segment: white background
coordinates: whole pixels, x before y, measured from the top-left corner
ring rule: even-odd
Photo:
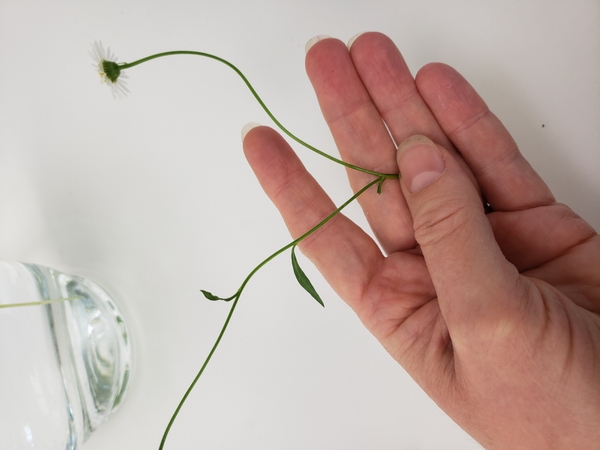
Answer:
[[[204,300],[199,288],[230,296],[255,264],[290,240],[283,223],[255,180],[241,153],[240,130],[249,121],[271,124],[237,76],[218,62],[194,57],[176,57],[154,61],[129,71],[130,97],[117,102],[99,81],[87,52],[94,39],[111,46],[121,61],[130,61],[156,52],[180,49],[207,51],[230,60],[245,72],[276,116],[297,135],[328,152],[336,152],[303,69],[305,41],[322,33],[347,40],[359,31],[376,30],[386,33],[398,44],[413,72],[429,61],[442,61],[455,67],[473,84],[519,142],[522,151],[549,184],[557,197],[600,229],[600,4],[596,1],[545,1],[257,0],[251,1],[133,0],[75,1],[0,0],[0,259],[34,262],[97,280],[115,294],[126,315],[134,337],[136,363],[133,384],[124,405],[83,447],[87,449],[156,449],[170,415],[210,349],[229,306]],[[303,257],[299,260],[327,304],[323,310],[295,283],[287,254],[272,262],[250,283],[219,350],[173,427],[166,449],[475,449],[479,446],[453,423],[384,351]],[[296,146],[304,161],[338,203],[350,196],[343,170]],[[357,207],[348,213],[362,223]]]

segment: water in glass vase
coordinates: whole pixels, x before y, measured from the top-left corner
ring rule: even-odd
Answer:
[[[113,300],[103,288],[88,279],[68,275],[46,267],[30,264],[0,262],[0,304],[16,304],[67,299],[42,305],[5,308],[0,309],[0,449],[20,449],[74,450],[119,407],[128,388],[131,372],[131,350],[128,330],[121,314]]]

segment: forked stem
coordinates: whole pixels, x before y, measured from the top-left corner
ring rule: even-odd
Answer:
[[[250,279],[263,267],[273,259],[288,249],[292,248],[292,256],[293,264],[297,263],[293,252],[295,246],[322,227],[353,201],[372,186],[377,185],[377,192],[381,193],[383,183],[388,179],[397,179],[400,175],[392,173],[387,174],[374,171],[354,165],[334,157],[320,150],[297,137],[281,124],[268,108],[244,74],[234,65],[228,61],[218,56],[203,52],[182,50],[180,51],[172,51],[155,54],[130,63],[112,64],[115,71],[114,75],[116,80],[120,71],[128,69],[151,60],[167,56],[180,55],[194,55],[209,58],[221,62],[237,73],[265,112],[281,131],[295,141],[312,151],[334,162],[347,168],[374,176],[375,178],[361,189],[324,219],[308,231],[299,237],[270,255],[255,267],[244,280],[235,294],[230,297],[224,298],[216,296],[206,291],[201,292],[210,300],[221,300],[233,302],[218,336],[202,366],[180,401],[165,430],[158,450],[163,449],[170,430],[182,407],[206,368],[219,345],[226,331],[243,292]],[[317,300],[322,304],[321,300],[317,295]]]

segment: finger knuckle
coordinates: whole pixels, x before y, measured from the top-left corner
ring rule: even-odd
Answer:
[[[468,228],[470,223],[469,204],[465,199],[459,198],[453,199],[441,199],[432,206],[430,203],[425,211],[420,211],[418,215],[414,218],[414,227],[415,239],[422,247],[434,245],[438,243],[451,238],[458,233],[465,232]]]

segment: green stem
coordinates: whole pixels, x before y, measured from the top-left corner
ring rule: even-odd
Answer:
[[[228,66],[238,74],[251,92],[254,97],[266,113],[277,126],[286,134],[295,141],[312,151],[332,161],[351,169],[379,177],[384,176],[387,178],[398,178],[398,174],[386,174],[374,171],[351,164],[330,155],[322,151],[302,140],[293,134],[278,121],[265,104],[244,74],[234,65],[228,61],[215,55],[203,52],[180,50],[182,51],[172,51],[155,54],[130,63],[124,63],[118,64],[119,69],[124,70],[154,59],[167,56],[184,54],[185,55],[193,55],[206,57],[220,62]]]
[[[0,309],[5,308],[9,308],[29,306],[36,306],[62,302],[69,301],[81,298],[81,296],[75,296],[71,297],[58,299],[53,299],[41,301],[33,302],[18,303],[6,304],[0,304]]]
[[[171,428],[182,407],[206,368],[222,339],[233,315],[243,291],[250,280],[260,269],[273,259],[288,249],[298,244],[323,226],[368,189],[376,184],[380,184],[388,178],[383,174],[366,185],[324,219],[308,231],[293,241],[278,250],[266,258],[253,269],[245,279],[236,293],[232,296],[227,298],[221,299],[227,301],[234,300],[224,323],[216,340],[202,366],[180,401],[167,426],[163,435],[159,448],[159,450],[163,449],[168,435]]]
[[[245,286],[255,273],[274,258],[288,249],[296,245],[315,232],[328,222],[363,193],[372,186],[380,182],[381,178],[378,178],[365,185],[362,189],[358,191],[350,198],[315,226],[305,233],[293,241],[278,250],[271,255],[254,268],[247,277],[242,284],[236,295],[240,295]]]

